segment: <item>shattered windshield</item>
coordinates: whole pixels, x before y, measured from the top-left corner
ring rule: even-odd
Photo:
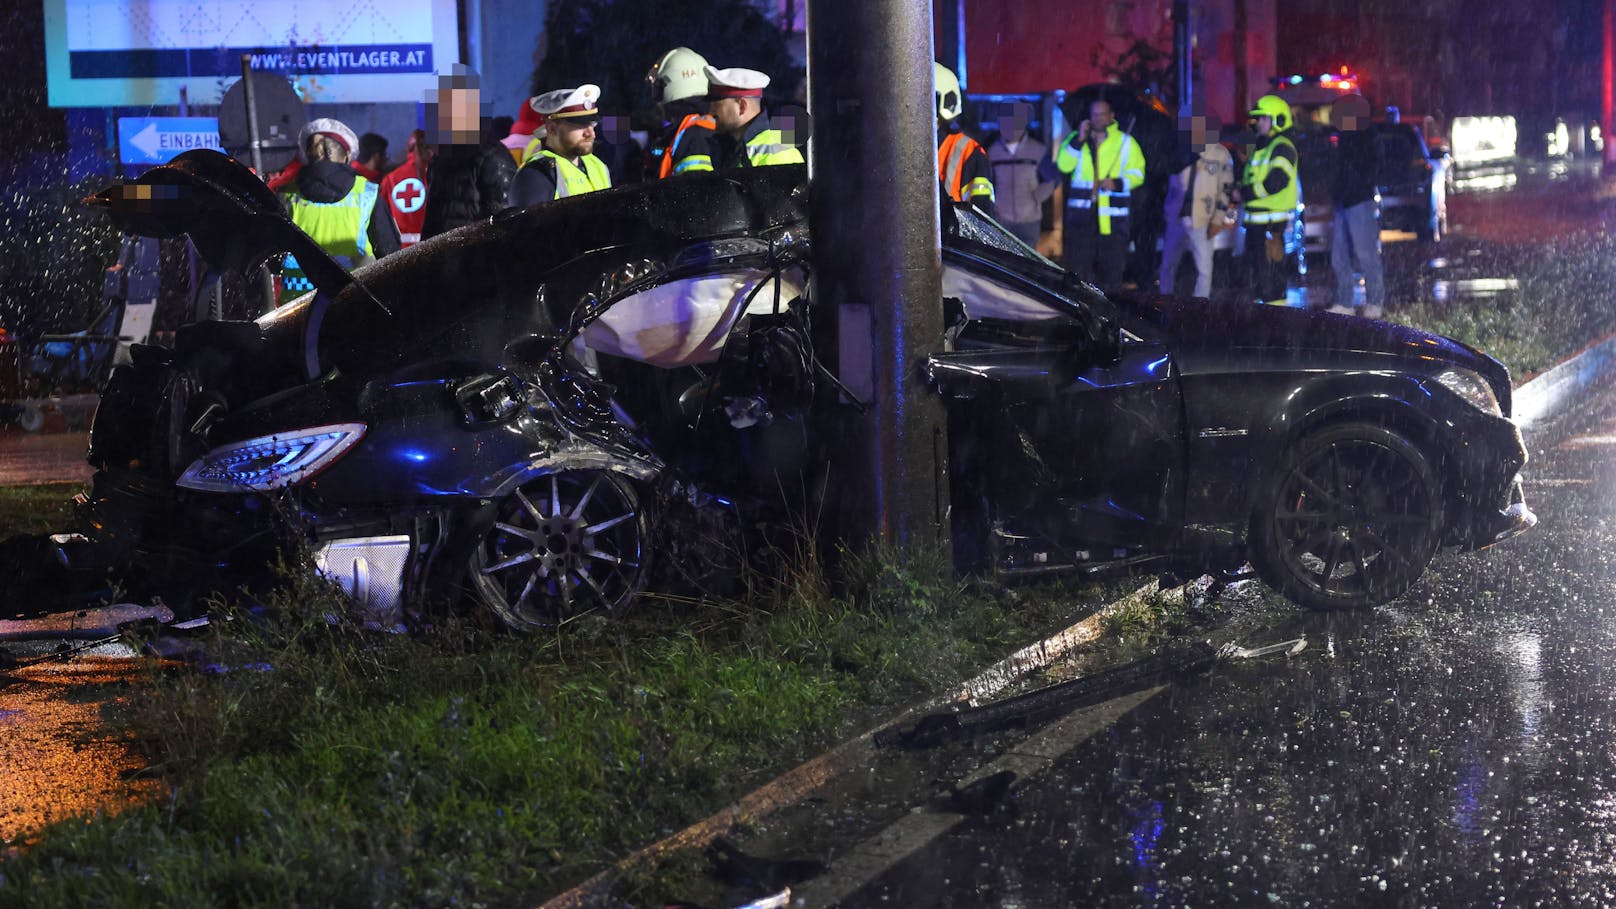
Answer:
[[[968,206],[962,206],[954,208],[954,222],[956,235],[963,239],[982,244],[1054,267],[1058,267],[1055,262],[1038,253],[1033,247],[1009,232],[1005,227],[990,216]]]

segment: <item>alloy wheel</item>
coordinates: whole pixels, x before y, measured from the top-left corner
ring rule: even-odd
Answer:
[[[1264,577],[1294,599],[1318,609],[1377,605],[1403,593],[1423,572],[1439,543],[1442,509],[1439,486],[1427,459],[1406,439],[1380,427],[1357,424],[1307,440],[1285,460],[1269,486],[1253,556]]]
[[[648,524],[635,490],[626,480],[605,471],[568,471],[543,476],[516,489],[500,503],[495,519],[472,555],[471,572],[474,586],[482,602],[509,627],[523,632],[549,628],[596,609],[612,614],[624,608],[641,589],[646,576]]]

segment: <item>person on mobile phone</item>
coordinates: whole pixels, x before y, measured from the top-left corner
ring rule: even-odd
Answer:
[[[1137,141],[1118,127],[1110,103],[1098,99],[1089,106],[1089,117],[1061,142],[1052,161],[1056,169],[1068,179],[1064,225],[1064,255],[1066,267],[1082,279],[1107,291],[1120,289],[1128,253],[1132,193],[1143,184],[1147,161]]]

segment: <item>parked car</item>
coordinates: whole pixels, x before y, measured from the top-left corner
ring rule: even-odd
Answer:
[[[1452,181],[1449,158],[1444,154],[1432,151],[1419,126],[1407,122],[1391,123],[1383,122],[1374,124],[1382,155],[1382,168],[1378,180],[1382,229],[1413,231],[1419,240],[1428,242],[1445,237],[1448,228],[1447,191]]]
[[[825,429],[852,409],[814,353],[805,168],[770,167],[624,187],[508,213],[436,238],[347,274],[296,229],[261,182],[229,157],[199,149],[98,196],[122,230],[149,236],[190,235],[213,268],[244,269],[291,251],[318,288],[253,322],[203,322],[182,328],[173,347],[141,345],[112,378],[94,422],[89,457],[97,472],[78,527],[50,544],[60,562],[82,572],[116,571],[130,590],[163,590],[238,582],[299,541],[313,547],[319,565],[384,617],[396,620],[427,599],[465,596],[517,630],[544,628],[589,610],[619,611],[646,588],[723,579],[771,524],[821,512],[838,484],[822,481],[837,439]],[[961,565],[1010,577],[1055,569],[1203,571],[1252,563],[1267,582],[1308,607],[1374,606],[1406,591],[1441,545],[1482,547],[1533,525],[1517,476],[1527,456],[1510,414],[1510,380],[1503,365],[1457,342],[1380,322],[1299,310],[1142,296],[1110,299],[1038,255],[974,210],[944,206],[943,295],[949,329],[923,367],[947,408],[953,532]]]

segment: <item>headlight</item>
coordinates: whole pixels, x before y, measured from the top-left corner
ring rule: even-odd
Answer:
[[[1446,369],[1436,377],[1439,383],[1474,407],[1493,416],[1502,416],[1501,408],[1491,386],[1483,377],[1469,370],[1457,368]]]
[[[197,490],[219,492],[253,492],[279,489],[302,482],[335,461],[361,439],[367,427],[362,423],[347,423],[314,427],[251,439],[214,449],[191,464],[176,482],[180,486]]]

